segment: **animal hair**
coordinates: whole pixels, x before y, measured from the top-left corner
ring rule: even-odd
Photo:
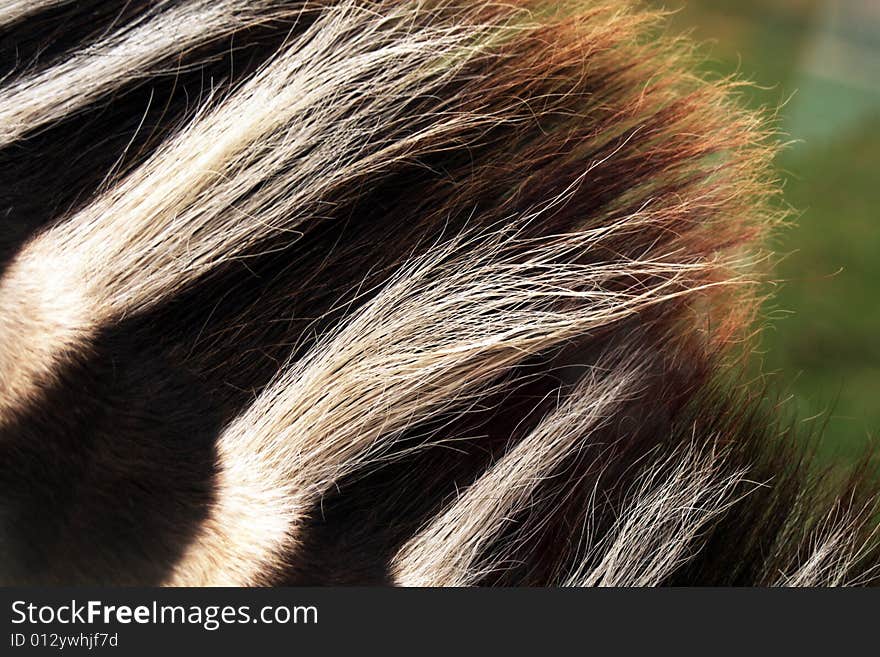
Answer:
[[[769,117],[742,108],[738,80],[700,77],[692,44],[667,32],[662,13],[611,0],[480,2],[456,0],[147,0],[114,9],[104,3],[8,2],[0,6],[0,51],[12,61],[0,83],[0,199],[9,228],[0,245],[0,451],[0,582],[20,584],[280,585],[313,584],[635,586],[676,584],[817,586],[871,583],[879,565],[877,478],[866,462],[844,479],[816,465],[771,393],[744,378],[768,269],[767,239],[786,217],[771,161],[778,147]]]
[[[12,78],[5,87],[0,114],[3,131],[0,135],[0,146],[14,142],[27,133],[74,113],[88,104],[108,95],[133,78],[157,75],[178,57],[210,40],[217,40],[256,21],[294,19],[309,9],[308,3],[291,3],[286,6],[271,1],[255,2],[228,0],[214,1],[196,0],[178,4],[163,2],[117,29],[88,43],[62,60]],[[22,14],[13,7],[13,17],[17,18]],[[126,72],[124,76],[117,75],[119,68]]]
[[[71,0],[5,0],[0,7],[0,25],[4,25],[12,24],[23,19],[29,15],[50,9],[56,6],[65,4]]]

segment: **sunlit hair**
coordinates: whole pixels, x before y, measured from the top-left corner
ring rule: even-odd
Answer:
[[[661,14],[607,0],[556,2],[189,0],[133,3],[117,14],[96,3],[54,1],[0,6],[0,28],[17,56],[0,83],[0,194],[11,229],[0,254],[0,447],[6,465],[0,481],[0,582],[243,585],[381,582],[408,585],[862,584],[872,580],[878,560],[874,476],[863,468],[843,484],[813,467],[764,391],[741,383],[764,278],[766,237],[784,216],[770,162],[777,147],[767,118],[741,108],[735,80],[701,79],[688,41],[668,35]],[[65,39],[48,32],[57,21],[71,27]]]

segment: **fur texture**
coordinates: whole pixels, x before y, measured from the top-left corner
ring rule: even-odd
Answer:
[[[866,467],[843,479],[817,471],[765,392],[740,382],[759,302],[767,234],[784,218],[770,164],[776,146],[767,119],[739,108],[736,81],[696,77],[689,44],[663,32],[662,15],[604,0],[565,2],[162,0],[109,11],[104,3],[8,3],[0,7],[1,49],[17,56],[0,84],[0,197],[8,226],[0,254],[0,446],[0,578],[4,583],[230,585],[389,583],[405,585],[643,585],[688,584],[834,585],[872,582],[878,562],[876,476]],[[66,38],[52,36],[60,23],[73,25]]]

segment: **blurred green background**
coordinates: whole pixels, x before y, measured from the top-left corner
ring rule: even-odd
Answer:
[[[675,31],[689,31],[703,46],[706,70],[717,73],[737,72],[762,88],[748,91],[748,101],[755,106],[781,107],[778,126],[794,142],[776,160],[785,184],[786,201],[800,213],[792,227],[782,230],[773,246],[787,256],[777,268],[776,277],[784,281],[765,308],[766,325],[760,348],[764,372],[775,373],[770,382],[782,390],[786,408],[804,422],[826,426],[818,451],[827,460],[860,458],[880,431],[880,166],[880,0],[667,0],[660,5],[675,12],[671,19]]]

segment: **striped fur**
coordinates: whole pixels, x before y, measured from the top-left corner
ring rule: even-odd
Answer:
[[[739,108],[736,80],[706,81],[693,74],[691,45],[663,32],[662,15],[604,0],[563,2],[164,0],[109,8],[90,3],[8,3],[0,8],[3,47],[31,51],[0,82],[0,198],[10,229],[0,249],[0,445],[7,467],[0,480],[0,582],[231,585],[386,583],[406,585],[648,585],[681,584],[833,585],[869,583],[878,564],[876,479],[866,467],[844,482],[816,471],[763,392],[738,382],[759,306],[768,235],[784,217],[770,163],[776,147],[767,119]],[[32,49],[56,20],[83,26],[67,41]]]

